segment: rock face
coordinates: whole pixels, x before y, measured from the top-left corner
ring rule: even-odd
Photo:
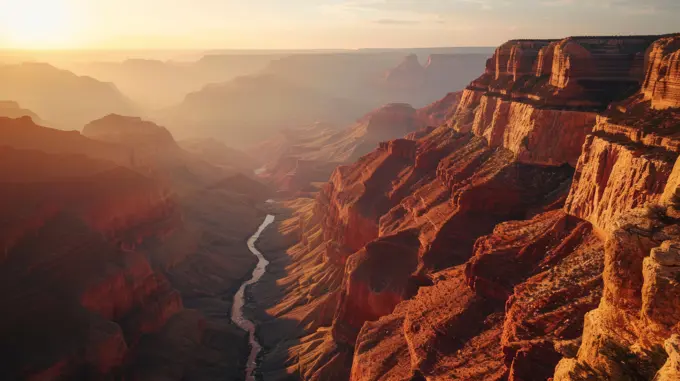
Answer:
[[[225,171],[180,149],[166,130],[134,118],[110,117],[87,134],[106,141],[93,140],[75,131],[68,132],[37,126],[28,116],[18,119],[0,118],[0,210],[0,274],[3,286],[0,297],[5,309],[0,324],[2,337],[0,368],[6,379],[54,380],[65,379],[213,379],[238,376],[248,347],[243,332],[230,325],[224,314],[211,314],[212,308],[229,311],[232,291],[254,264],[242,241],[255,229],[260,218],[254,203],[265,198],[260,184]],[[130,159],[130,149],[135,148],[138,158],[157,158],[152,168]],[[179,175],[192,179],[193,188],[177,189],[181,181],[164,182]],[[197,311],[185,309],[186,304]]]
[[[594,113],[588,112],[553,110],[543,110],[529,104],[507,101],[497,97],[483,95],[479,102],[479,109],[470,127],[475,135],[484,136],[491,146],[507,148],[513,152],[519,161],[531,164],[556,165],[567,163],[574,166],[580,154],[582,145],[586,135],[591,131],[596,117]],[[556,134],[563,135],[560,140],[553,139]],[[464,125],[460,130],[465,131],[468,126]]]
[[[604,293],[598,308],[588,313],[586,317],[581,347],[576,358],[562,360],[555,371],[555,380],[608,379],[633,379],[638,376],[647,379],[663,379],[672,375],[676,355],[671,336],[677,333],[678,317],[676,311],[677,284],[674,279],[676,269],[674,265],[677,254],[674,241],[678,230],[677,222],[660,210],[659,214],[642,208],[622,216],[618,223],[619,228],[612,233],[607,241],[605,253]],[[668,339],[668,352],[663,348]]]
[[[451,113],[446,99],[430,107],[436,125],[384,143],[354,163],[337,168],[314,200],[288,204],[295,213],[280,227],[298,226],[297,244],[283,254],[291,275],[285,278],[283,292],[255,312],[265,320],[275,317],[296,323],[295,331],[271,320],[261,334],[269,350],[262,361],[267,379],[344,380],[584,380],[671,379],[677,375],[678,304],[675,275],[678,227],[679,135],[677,110],[653,99],[674,98],[673,91],[660,92],[670,71],[674,37],[644,36],[640,37],[573,37],[562,40],[510,41],[498,48],[482,75],[462,93],[457,109]],[[256,299],[267,298],[271,291],[255,290]],[[308,317],[313,311],[323,317],[313,324]]]
[[[584,146],[583,155],[580,157],[566,209],[571,214],[587,220],[599,228],[605,230],[612,229],[617,216],[622,212],[642,206],[660,199],[673,169],[678,152],[669,151],[654,144],[645,144],[636,131],[632,130],[635,134],[632,139],[620,132],[632,129],[620,129],[608,123],[607,119],[600,117],[592,135],[588,137]]]
[[[647,48],[660,37],[656,36],[632,37],[572,37],[561,40],[512,40],[499,47],[487,65],[485,74],[473,82],[469,88],[476,89],[484,89],[514,99],[528,101],[538,106],[562,109],[602,110],[612,102],[624,99],[638,90],[645,77],[644,68]]]
[[[642,91],[646,98],[652,101],[652,107],[658,109],[675,108],[680,107],[678,100],[680,97],[680,37],[676,36],[672,36],[658,40],[652,46],[648,56],[648,60],[646,70],[646,78]]]

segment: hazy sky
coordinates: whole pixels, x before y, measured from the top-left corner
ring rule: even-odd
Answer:
[[[512,38],[562,37],[570,35],[663,33],[680,32],[680,0],[318,0],[0,0],[0,47],[7,48],[331,48],[461,46],[493,46]]]

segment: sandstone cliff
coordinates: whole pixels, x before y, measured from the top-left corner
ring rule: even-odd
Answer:
[[[283,379],[291,375],[307,380],[436,380],[440,379],[501,380],[672,379],[677,376],[677,323],[673,268],[678,215],[674,208],[678,183],[678,129],[672,80],[677,37],[574,37],[561,40],[511,41],[501,46],[487,64],[485,73],[464,90],[458,108],[436,127],[383,144],[351,165],[338,167],[314,201],[288,205],[297,212],[284,225],[296,225],[299,243],[278,257],[291,273],[283,282],[283,293],[267,301],[258,313],[263,321],[275,317],[297,326],[288,332],[274,320],[265,325],[279,328],[275,335],[265,328],[260,333],[269,350],[262,363],[267,379]],[[265,287],[253,292],[263,297],[270,294]],[[307,316],[322,311],[313,324]]]

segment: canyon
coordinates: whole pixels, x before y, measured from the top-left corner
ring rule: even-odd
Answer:
[[[260,206],[270,193],[265,186],[233,169],[240,165],[211,164],[209,159],[182,149],[165,128],[137,118],[110,115],[87,125],[83,132],[63,131],[36,125],[29,115],[16,119],[0,117],[1,163],[0,271],[3,285],[0,296],[5,312],[0,320],[2,335],[0,368],[6,380],[113,379],[241,379],[249,344],[246,335],[230,322],[229,313],[235,292],[256,262],[244,243],[267,213]]]
[[[680,35],[656,36],[577,36],[551,40],[509,40],[491,55],[430,53],[426,66],[416,56],[395,52],[315,53],[257,58],[262,72],[203,87],[151,120],[137,116],[134,107],[113,85],[39,64],[0,66],[18,92],[0,104],[0,300],[0,372],[7,380],[308,380],[312,381],[445,380],[496,381],[677,380],[680,374]],[[55,80],[74,85],[64,97],[31,98],[37,83],[56,87]],[[181,67],[160,62],[131,62],[144,74],[164,66],[173,78]],[[125,76],[131,88],[140,74]],[[255,142],[243,152],[232,147]],[[234,71],[247,70],[237,58]],[[105,75],[123,75],[110,67]]]
[[[380,143],[410,134],[432,125],[436,125],[441,118],[440,114],[455,109],[460,99],[460,93],[452,93],[442,100],[418,111],[408,104],[397,103],[388,104],[367,114],[354,123],[341,129],[325,123],[318,123],[309,128],[304,128],[284,130],[276,136],[256,145],[249,151],[252,157],[256,155],[264,162],[263,169],[259,176],[275,186],[280,194],[291,195],[308,193],[317,191],[315,185],[326,180],[337,166],[352,163],[377,147]]]
[[[186,94],[182,101],[151,113],[149,118],[166,126],[178,138],[216,138],[225,141],[232,147],[252,146],[281,131],[312,127],[318,123],[342,128],[352,124],[366,114],[386,104],[409,104],[419,108],[435,101],[449,93],[462,90],[488,55],[481,53],[434,53],[438,49],[425,49],[421,52],[414,52],[426,55],[429,63],[422,67],[416,60],[413,70],[401,70],[405,55],[407,63],[415,57],[399,50],[380,52],[310,52],[303,54],[292,54],[274,59],[262,70],[246,75],[205,85]]]
[[[0,90],[0,100],[13,101],[38,115],[49,123],[51,127],[65,130],[80,129],[84,124],[111,113],[130,115],[139,113],[139,109],[111,83],[102,82],[90,77],[77,75],[69,71],[61,69],[47,63],[31,62],[25,62],[18,64],[0,64],[0,81],[4,84]]]
[[[572,36],[561,40],[512,40],[500,46],[465,90],[415,112],[427,121],[412,132],[380,143],[373,151],[337,166],[326,183],[279,202],[278,222],[261,237],[261,249],[270,264],[267,274],[251,288],[253,305],[247,307],[264,350],[258,371],[264,380],[525,380],[671,380],[680,377],[677,357],[680,319],[677,315],[678,209],[680,114],[677,89],[680,36]],[[298,141],[285,150],[302,156],[311,144]],[[417,70],[412,57],[399,71]]]
[[[126,98],[131,87],[140,86],[149,92],[136,97],[178,96],[172,91],[231,75],[222,70],[231,64],[245,71],[248,62],[282,61],[270,65],[269,72],[209,86],[186,98],[187,109],[177,108],[171,119],[174,126],[195,127],[183,118],[223,111],[224,99],[243,99],[230,105],[240,112],[274,108],[284,97],[292,102],[281,106],[269,125],[274,133],[283,119],[297,128],[317,119],[338,117],[348,127],[317,143],[317,147],[331,146],[318,159],[327,171],[317,179],[325,180],[337,163],[350,163],[384,141],[415,131],[425,123],[417,110],[404,103],[391,104],[351,124],[360,113],[352,102],[291,81],[310,61],[320,74],[327,70],[302,53],[301,64],[287,69],[283,53],[273,56],[207,57],[191,68],[170,63],[128,61],[122,69],[107,67],[94,74],[124,83],[125,95],[115,85],[39,62],[1,65],[0,76],[4,81],[0,104],[0,211],[0,271],[3,285],[0,300],[7,311],[0,319],[1,346],[0,373],[9,380],[114,379],[162,379],[239,380],[255,369],[258,338],[234,322],[230,313],[253,301],[246,287],[255,267],[254,283],[264,271],[246,242],[272,209],[268,201],[276,192],[252,174],[265,163],[256,150],[249,154],[234,148],[254,133],[244,124],[224,134],[224,120],[215,122],[220,134],[198,134],[178,140],[171,130],[143,116],[138,104]],[[346,70],[346,79],[360,70],[375,79],[376,92],[383,96],[383,73],[405,55],[401,52],[364,53],[346,54],[357,70]],[[140,77],[169,77],[206,68],[208,79],[191,74],[190,84],[168,83],[167,88],[153,89],[138,82]],[[346,55],[323,53],[319,57],[337,69]],[[243,119],[227,123],[235,125],[265,113],[251,112]],[[325,92],[338,85],[338,80],[328,83]],[[207,135],[230,136],[229,140],[215,139]],[[285,116],[298,110],[300,119]],[[356,82],[353,92],[367,87]],[[317,180],[304,178],[302,184]]]

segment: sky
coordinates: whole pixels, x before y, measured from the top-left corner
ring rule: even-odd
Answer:
[[[680,32],[680,0],[316,0],[0,0],[0,48],[26,49],[321,49],[390,48],[452,46],[496,46],[507,40],[515,38],[554,38],[575,35],[654,34]]]

